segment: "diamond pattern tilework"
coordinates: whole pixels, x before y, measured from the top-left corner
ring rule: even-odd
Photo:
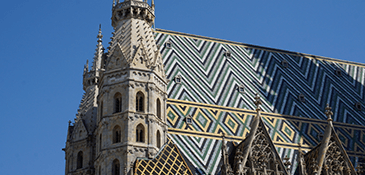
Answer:
[[[136,175],[152,175],[150,174],[157,175],[174,175],[178,174],[183,175],[192,175],[192,173],[188,167],[188,166],[182,156],[181,156],[179,151],[177,147],[173,143],[169,138],[168,141],[164,146],[159,153],[154,159],[150,160],[142,159],[138,159],[136,163],[135,174]]]
[[[221,133],[227,133],[227,139],[239,143],[246,137],[250,129],[251,118],[255,115],[255,111],[242,109],[218,106],[179,100],[168,99],[168,118],[179,118],[179,120],[168,120],[170,138],[174,141],[181,151],[193,165],[197,173],[204,174],[214,174],[220,172],[221,156]],[[294,166],[296,165],[295,153],[297,155],[298,143],[301,143],[303,150],[309,150],[319,143],[320,138],[325,129],[326,123],[324,120],[310,119],[299,117],[282,115],[271,113],[262,113],[263,118],[267,128],[279,153],[283,157],[289,155]],[[344,147],[348,152],[349,156],[365,156],[363,149],[365,138],[365,126],[351,125],[335,122],[334,125],[340,138],[344,142]],[[186,125],[184,119],[186,115],[197,116],[197,113],[204,113],[204,121],[210,120],[209,128],[205,124],[202,128],[200,121],[196,121],[191,125]],[[178,110],[185,109],[185,112]],[[294,167],[291,171],[295,171]]]

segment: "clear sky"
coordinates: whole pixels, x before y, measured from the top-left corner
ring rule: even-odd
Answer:
[[[61,149],[65,147],[68,120],[74,120],[82,95],[82,78],[83,66],[88,58],[91,62],[97,42],[98,25],[102,24],[104,46],[107,47],[112,30],[110,23],[112,0],[65,0],[61,1],[31,0],[15,1],[2,1],[0,8],[0,46],[1,50],[0,77],[0,108],[1,112],[0,133],[0,174],[5,175],[64,175],[64,153]],[[342,0],[256,0],[252,1],[236,0],[156,0],[156,28],[164,29],[246,43],[358,62],[365,63],[363,53],[365,46],[365,1],[361,0],[346,1]]]

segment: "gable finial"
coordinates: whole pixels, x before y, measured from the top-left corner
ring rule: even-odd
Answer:
[[[256,93],[255,100],[255,102],[254,102],[256,106],[256,111],[260,111],[261,109],[260,110],[260,106],[262,103],[260,97],[258,93]]]
[[[331,110],[332,109],[329,105],[328,103],[325,109],[326,111],[325,110],[325,114],[327,117],[327,121],[332,121],[331,115],[332,117],[333,113]]]
[[[99,32],[97,36],[98,40],[98,42],[102,42],[103,35],[102,34],[101,28],[101,24],[99,24]]]

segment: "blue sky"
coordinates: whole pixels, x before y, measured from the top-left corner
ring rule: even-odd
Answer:
[[[74,118],[83,93],[82,86],[82,71],[87,59],[92,60],[97,41],[96,37],[99,24],[103,24],[104,46],[107,47],[112,30],[110,23],[112,0],[103,1],[91,0],[71,0],[57,1],[25,0],[23,1],[4,1],[0,7],[0,46],[1,50],[0,79],[0,108],[1,112],[0,133],[0,170],[3,175],[43,174],[48,175],[64,175],[64,153],[61,149],[65,146],[68,122]],[[164,29],[258,45],[364,63],[365,33],[365,1],[357,0],[350,1],[328,0],[319,1],[311,0],[302,1],[296,0],[263,0],[247,1],[231,0],[227,1],[209,0],[186,0],[182,1],[170,0],[156,0],[156,28]]]

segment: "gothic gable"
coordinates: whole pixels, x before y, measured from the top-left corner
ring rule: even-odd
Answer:
[[[122,68],[122,69],[127,67],[128,66],[130,62],[126,59],[125,55],[122,50],[120,44],[118,43],[116,47],[114,47],[113,51],[111,51],[112,54],[110,55],[106,68],[107,72],[108,71],[115,69]]]
[[[73,141],[76,141],[87,138],[88,134],[88,133],[83,120],[82,119],[78,119],[75,123],[73,129],[73,131],[71,137]]]
[[[153,52],[151,48],[147,48],[145,44],[144,45],[142,40],[141,39],[132,60],[129,62],[132,62],[132,67],[142,68],[145,69],[151,69],[161,77],[165,77],[165,71],[164,71],[162,58],[160,53],[158,50],[154,51]]]
[[[330,107],[327,105],[325,114],[327,115],[328,119],[327,118],[328,123],[322,141],[314,148],[303,156],[301,150],[299,150],[299,157],[298,161],[299,163],[296,174],[302,175],[311,174],[323,175],[332,174],[353,175],[357,174],[345,150],[342,145],[341,141],[336,133],[332,123],[331,115],[333,114]]]
[[[227,175],[236,174],[240,175],[249,174],[273,174],[284,175],[288,174],[287,169],[281,159],[272,141],[270,136],[267,131],[264,123],[261,117],[260,108],[261,101],[258,95],[255,97],[256,101],[255,102],[257,114],[254,118],[251,124],[251,130],[249,134],[246,139],[241,142],[235,149],[234,154],[233,169],[229,168],[232,166],[227,165],[228,161],[227,162],[228,156],[225,150],[222,150],[223,155],[223,159],[222,174]],[[226,145],[221,148],[225,149]]]
[[[249,173],[247,174],[259,173],[272,174],[270,173],[279,174],[287,174],[286,169],[266,129],[265,125],[260,116],[256,116],[255,119],[257,121],[253,121],[253,125],[257,125],[252,127],[252,131],[249,135],[237,148],[235,153],[234,162],[234,171],[237,173]]]
[[[326,127],[330,127],[331,135],[327,138],[323,138],[322,142],[306,154],[304,155],[299,155],[299,163],[296,174],[302,175],[311,174],[324,174],[322,175],[331,174],[342,174],[347,175],[356,174],[355,170],[347,154],[342,145],[342,143],[335,132],[334,128],[331,126]],[[324,153],[325,154],[321,154],[323,148],[325,148]],[[325,142],[326,139],[329,142]],[[328,146],[322,146],[326,144]]]

